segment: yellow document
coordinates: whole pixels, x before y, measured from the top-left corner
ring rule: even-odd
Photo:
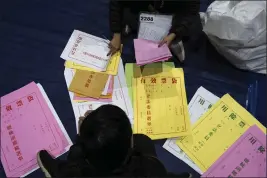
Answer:
[[[183,70],[174,68],[166,72],[152,74],[155,69],[153,68],[148,68],[142,72],[142,76],[138,78],[133,78],[134,118],[134,133],[140,133],[148,135],[152,139],[158,139],[169,138],[188,135],[191,134],[191,130],[185,89],[184,78]],[[144,75],[145,73],[150,75]]]
[[[91,71],[96,72],[102,73],[110,75],[117,75],[118,71],[118,68],[121,57],[121,52],[118,52],[114,54],[111,58],[109,63],[107,67],[107,70],[103,72],[100,72],[94,69],[92,69],[88,67],[80,65],[71,61],[66,61],[65,63],[65,67],[68,68],[83,70]]]
[[[187,136],[179,139],[176,142],[180,147],[197,165],[204,173],[231,145],[250,127],[255,124],[266,134],[266,128],[248,112],[241,106],[228,94],[226,94],[201,117],[193,126],[192,131],[193,139]]]
[[[141,71],[140,66],[138,66],[134,63],[127,63],[125,66],[125,74],[128,90],[129,96],[131,100],[133,106],[133,98],[132,83],[132,79],[135,78],[140,77],[141,73]],[[164,72],[167,69],[175,68],[175,66],[173,62],[165,62],[161,63],[154,63],[145,65],[143,70],[146,70],[146,68],[161,68]],[[138,73],[137,74],[133,71],[137,71],[138,69]]]
[[[75,74],[72,80],[68,90],[78,94],[91,97],[94,98],[99,98],[103,90],[108,79],[109,75],[98,73],[93,72],[89,71],[80,70],[76,70]]]

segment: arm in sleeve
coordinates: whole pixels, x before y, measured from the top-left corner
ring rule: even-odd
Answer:
[[[179,7],[178,9],[179,9],[174,15],[172,22],[172,26],[170,30],[170,33],[174,33],[176,34],[176,38],[180,40],[185,36],[189,36],[190,32],[192,31],[191,29],[193,24],[199,16],[199,12],[200,4],[199,0],[187,0],[189,1],[185,1],[179,2],[180,9]]]
[[[109,20],[111,32],[116,33],[121,33],[122,25],[122,7],[121,2],[120,2],[117,0],[110,0],[109,5]]]

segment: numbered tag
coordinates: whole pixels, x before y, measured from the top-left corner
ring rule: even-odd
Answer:
[[[141,13],[140,18],[140,22],[142,22],[153,23],[154,21],[154,17],[149,15],[142,15]]]

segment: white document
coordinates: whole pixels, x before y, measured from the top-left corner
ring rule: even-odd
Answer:
[[[210,107],[217,102],[220,98],[219,98],[201,86],[194,95],[190,102],[188,107],[189,109],[190,118],[191,124],[194,124]],[[200,174],[202,175],[203,173],[199,168],[181,149],[176,143],[176,139],[169,139],[164,143],[163,147],[175,156],[183,161]]]
[[[113,104],[119,107],[124,110],[128,117],[129,117],[131,124],[133,124],[133,109],[131,101],[128,93],[128,89],[125,76],[122,60],[120,60],[118,71],[118,75],[114,77],[114,86],[112,100],[112,104]]]
[[[133,123],[133,108],[128,94],[128,90],[125,77],[123,65],[122,60],[120,60],[119,66],[118,75],[114,77],[114,87],[113,91],[112,102],[111,103],[97,102],[98,101],[78,103],[73,102],[73,96],[74,96],[73,92],[69,92],[70,97],[75,116],[76,120],[76,126],[78,132],[78,125],[79,117],[84,116],[85,112],[89,110],[94,110],[103,105],[108,104],[112,104],[117,106],[124,110],[128,117],[132,125]],[[67,85],[68,88],[70,84],[74,75],[74,71],[73,69],[65,68],[64,74]]]
[[[68,146],[66,147],[64,152],[60,155],[56,156],[58,157],[62,155],[68,151],[73,144],[65,128],[62,123],[53,106],[46,93],[41,84],[37,83],[37,85],[41,93],[44,98],[44,99],[48,105],[48,106],[50,109],[53,115],[62,131],[64,135],[68,142]],[[36,170],[40,168],[38,167],[30,171],[22,176],[20,177],[24,177],[30,174]]]
[[[211,106],[217,102],[220,98],[215,95],[207,90],[203,87],[201,86],[194,95],[190,102],[189,103],[189,107],[188,105],[189,111],[191,124],[194,124]]]
[[[67,44],[60,57],[66,60],[69,60],[84,66],[101,71],[106,71],[107,65],[109,64],[110,58],[112,56],[107,56],[107,55],[109,51],[109,46],[108,48],[109,41],[77,30],[74,30]]]
[[[142,13],[140,14],[139,23],[139,27],[138,38],[140,39],[144,39],[159,42],[166,36],[168,35],[172,24],[172,15],[166,15],[154,14]]]
[[[171,50],[174,54],[180,61],[180,62],[184,62],[185,58],[185,52],[183,44],[183,42],[181,41],[177,42],[175,42],[171,43],[170,48]]]

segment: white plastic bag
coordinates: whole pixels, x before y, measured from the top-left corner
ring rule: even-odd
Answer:
[[[266,74],[266,1],[215,1],[208,7],[207,11],[203,17],[203,30],[207,35],[211,42],[215,47],[218,51],[221,54],[229,60],[232,64],[241,69],[250,70],[255,72],[262,73]]]

